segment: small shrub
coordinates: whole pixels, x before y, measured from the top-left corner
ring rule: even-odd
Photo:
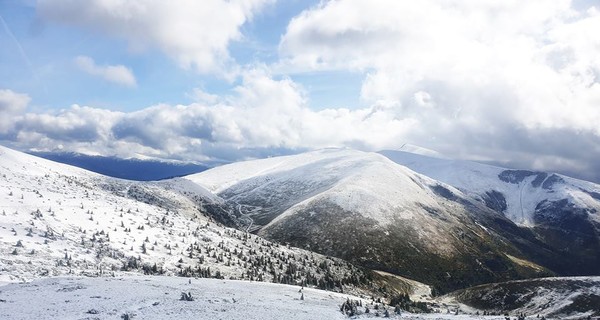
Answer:
[[[185,293],[186,292],[182,292],[180,300],[183,301],[194,301],[194,299],[192,295],[191,296],[191,292]]]

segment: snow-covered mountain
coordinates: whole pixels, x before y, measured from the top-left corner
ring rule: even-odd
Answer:
[[[562,256],[559,260],[548,262],[552,269],[562,274],[600,274],[600,254],[600,185],[554,173],[524,170],[513,170],[467,161],[452,160],[401,151],[383,151],[379,153],[397,163],[434,179],[451,185],[470,197],[476,199],[490,208],[501,213],[518,225],[530,230],[542,241]]]
[[[300,288],[303,285],[352,293],[375,309],[371,298],[381,296],[387,304],[406,294],[440,312],[457,309],[475,313],[471,307],[487,300],[478,296],[468,301],[456,298],[454,301],[434,299],[429,294],[490,281],[561,273],[555,266],[570,266],[555,262],[564,260],[565,252],[539,235],[538,226],[519,226],[477,194],[420,174],[379,154],[334,148],[297,155],[238,163],[200,174],[158,182],[136,182],[107,177],[0,147],[0,283],[63,275],[109,276],[106,280],[56,278],[0,288],[0,315],[11,318],[47,317],[112,317],[121,315],[166,315],[181,311],[181,306],[172,303],[187,303],[178,299],[179,292],[189,291],[200,301],[187,306],[208,316],[233,317],[248,315],[248,310],[266,310],[257,317],[280,317],[285,310],[297,310],[310,318],[311,311],[336,314],[343,296]],[[137,278],[131,274],[178,275],[187,277],[218,278],[220,282],[171,278]],[[326,256],[293,246],[330,254],[379,271],[364,270],[340,259]],[[277,282],[296,286],[257,285],[223,279]],[[32,298],[41,303],[28,314],[22,311]],[[549,284],[549,295],[538,295],[537,302],[557,296]],[[581,288],[583,296],[598,299],[598,292]],[[568,307],[578,312],[586,312],[587,305],[578,303]],[[589,261],[571,252],[571,264]],[[403,315],[415,319],[442,318],[440,314],[430,316]],[[435,285],[432,287],[397,275],[405,275]],[[124,303],[114,303],[117,290]],[[582,192],[597,192],[581,185]],[[214,313],[205,307],[209,305],[219,309]],[[456,299],[472,306],[456,304]]]
[[[557,273],[565,274],[583,272],[594,273],[589,270],[569,269],[574,261],[590,263],[580,256],[565,265],[561,263],[561,251],[538,238],[532,230],[518,225],[471,194],[438,180],[416,172],[391,160],[380,154],[344,149],[327,149],[297,155],[242,162],[216,168],[184,178],[204,187],[237,208],[239,214],[247,220],[250,229],[267,238],[314,250],[321,253],[337,256],[375,269],[384,270],[435,285],[437,289],[443,291],[479,283]],[[597,259],[598,254],[592,254],[592,259]]]
[[[378,289],[371,273],[343,261],[300,249],[276,244],[240,230],[225,227],[217,221],[232,219],[231,210],[220,198],[198,185],[184,179],[175,179],[157,182],[136,182],[107,177],[77,168],[28,155],[0,146],[0,282],[12,282],[47,276],[68,275],[116,275],[126,272],[266,281],[304,285],[338,290],[362,287],[366,291]]]
[[[453,160],[402,151],[385,150],[378,152],[397,163],[429,177],[453,186],[468,195],[476,198],[486,203],[490,208],[500,211],[517,224],[527,226],[535,226],[539,221],[537,214],[541,212],[551,203],[559,202],[566,199],[574,207],[587,209],[591,219],[600,223],[600,215],[592,211],[600,211],[600,185],[564,176],[559,174],[535,171],[509,169],[467,161]]]

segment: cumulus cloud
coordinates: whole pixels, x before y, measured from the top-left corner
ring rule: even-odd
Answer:
[[[77,56],[74,61],[77,66],[83,71],[92,75],[101,77],[106,80],[123,86],[134,87],[136,86],[136,79],[132,71],[128,68],[122,65],[112,65],[100,66],[96,64],[92,58],[85,56]]]
[[[281,69],[296,72],[327,70],[357,70],[365,73],[360,96],[367,105],[384,102],[395,106],[391,111],[397,119],[414,120],[413,130],[402,138],[414,143],[430,147],[455,157],[497,161],[541,169],[594,173],[598,168],[588,156],[599,157],[600,129],[600,57],[598,53],[600,38],[591,36],[600,28],[600,13],[596,7],[574,9],[572,1],[437,1],[429,0],[414,2],[387,0],[363,1],[340,0],[323,2],[316,7],[304,11],[290,22],[280,43]]]
[[[402,139],[415,123],[411,120],[396,119],[393,112],[393,106],[381,104],[359,110],[339,109],[311,110],[307,105],[306,93],[300,86],[287,77],[274,78],[263,69],[252,69],[244,73],[241,84],[233,89],[231,95],[222,97],[212,104],[201,102],[184,105],[173,105],[161,104],[126,113],[75,105],[70,108],[48,113],[28,113],[15,118],[11,135],[21,148],[34,148],[40,150],[63,150],[128,157],[141,155],[162,158],[174,158],[192,160],[234,161],[247,158],[289,153],[301,150],[334,146],[351,146],[363,149],[377,150],[386,146],[401,146]]]
[[[531,131],[525,126],[516,127],[511,131],[498,129],[491,122],[487,132],[483,132],[479,125],[468,125],[468,119],[461,120],[466,127],[445,136],[436,136],[432,140],[430,135],[456,130],[456,125],[439,117],[428,121],[415,114],[406,116],[400,103],[381,101],[367,107],[353,110],[342,108],[314,111],[308,107],[305,90],[286,76],[274,78],[264,70],[253,69],[246,72],[240,85],[228,96],[222,96],[213,103],[199,102],[186,105],[173,105],[161,104],[126,113],[76,105],[59,111],[44,113],[28,113],[14,117],[10,130],[0,137],[14,141],[16,145],[24,149],[73,151],[94,154],[203,161],[235,161],[250,158],[286,154],[323,147],[347,147],[374,151],[387,148],[398,148],[407,141],[442,141],[439,145],[449,144],[453,147],[446,152],[462,158],[469,158],[543,170],[550,168],[585,178],[600,181],[600,166],[596,160],[600,152],[597,136],[589,132],[575,132],[569,129],[546,129]],[[429,101],[428,95],[423,92],[411,98],[425,110],[438,107]],[[503,93],[498,88],[498,98]],[[446,92],[450,100],[452,92]]]
[[[115,1],[93,0],[89,1],[67,0],[38,0],[37,5],[38,14],[43,18],[61,23],[89,29],[126,40],[133,51],[139,51],[148,48],[157,48],[171,57],[183,68],[194,68],[201,72],[231,72],[231,59],[228,52],[229,42],[241,39],[240,27],[265,5],[273,0],[208,0],[200,1],[188,0],[166,1],[131,1],[119,0]]]
[[[5,134],[10,131],[13,127],[14,122],[13,118],[23,112],[31,100],[29,96],[25,94],[20,94],[8,89],[0,89],[0,134]]]

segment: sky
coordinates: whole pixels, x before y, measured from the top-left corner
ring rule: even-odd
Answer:
[[[226,162],[288,154],[328,147],[346,147],[369,151],[396,149],[407,143],[433,149],[449,157],[487,162],[513,167],[559,172],[600,183],[600,36],[600,1],[594,0],[437,0],[409,1],[387,0],[339,0],[335,1],[277,0],[146,0],[46,0],[0,1],[0,143],[24,151],[70,151],[96,155],[210,162]]]

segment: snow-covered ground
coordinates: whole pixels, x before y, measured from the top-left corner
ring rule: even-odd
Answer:
[[[24,283],[12,283],[0,287],[0,319],[123,319],[126,314],[131,319],[348,319],[347,315],[340,311],[341,305],[348,300],[360,302],[357,312],[352,318],[383,318],[386,309],[391,319],[420,319],[424,320],[445,319],[463,320],[470,319],[504,319],[503,312],[496,310],[496,316],[482,316],[483,312],[457,303],[454,296],[445,296],[433,301],[439,306],[436,313],[411,313],[404,311],[396,315],[393,307],[378,303],[369,297],[351,295],[290,285],[231,280],[204,279],[158,276],[144,276],[130,274],[117,277],[52,277]],[[578,296],[599,292],[593,285],[582,291],[573,291],[574,287],[565,284],[585,281],[597,284],[600,278],[574,278],[538,279],[525,281],[531,283],[544,282],[555,282],[561,284],[541,287],[527,285],[516,290],[533,290],[528,294],[523,294],[524,306],[510,312],[511,319],[524,312],[530,320],[540,314],[549,319],[581,319],[598,312],[598,306],[592,306],[588,312],[561,312]],[[506,284],[498,284],[480,293],[491,298],[496,294],[497,288]],[[513,301],[503,290],[496,298]],[[182,300],[183,292],[192,297],[191,301]],[[370,313],[364,313],[368,307]]]
[[[348,299],[361,302],[358,318],[378,318],[384,315],[383,306],[376,311],[375,304],[371,300],[349,295],[296,286],[254,282],[210,279],[192,279],[158,276],[129,276],[112,278],[72,278],[68,277],[50,278],[27,283],[12,284],[0,287],[0,319],[119,319],[127,314],[132,319],[311,319],[349,319],[340,310],[340,306]],[[403,311],[401,315],[396,315],[393,308],[386,306],[391,318],[414,319],[500,319],[501,317],[484,317],[462,314],[411,314]],[[181,300],[182,293],[191,294],[193,301]],[[370,308],[370,314],[364,314],[365,306]]]

